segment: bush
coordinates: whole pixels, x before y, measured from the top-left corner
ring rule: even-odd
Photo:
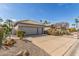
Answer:
[[[16,34],[19,38],[20,36],[20,39],[24,39],[23,38],[25,34],[25,32],[23,31],[17,31]]]
[[[12,46],[17,42],[13,39],[7,39],[3,41],[3,45],[6,46]]]
[[[53,35],[58,36],[60,35],[60,32],[59,31],[55,31],[53,34]]]
[[[69,28],[69,30],[68,28],[69,32],[74,32],[78,31],[74,28]]]
[[[52,35],[52,29],[48,29],[46,33],[49,35]]]
[[[67,35],[71,33],[67,30],[61,29],[50,29],[48,30],[47,31],[48,36],[49,35],[53,35],[58,36],[66,34]]]
[[[65,34],[64,33],[61,29],[57,29],[55,30],[53,35],[58,36]]]
[[[3,37],[4,39],[4,31],[1,27],[0,30],[0,46],[1,48]]]

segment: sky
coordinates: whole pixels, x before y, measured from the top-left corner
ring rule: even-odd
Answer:
[[[46,20],[51,23],[61,22],[65,22],[65,21],[70,23],[70,24],[74,23],[74,19],[78,17],[79,15],[79,4],[77,3],[71,3],[73,4],[69,3],[41,3],[43,4],[39,3],[22,3],[24,4],[20,3],[15,4],[9,3],[6,4],[0,3],[0,17],[4,19],[4,20],[7,19],[18,20],[29,19],[37,21],[44,20],[42,21]]]

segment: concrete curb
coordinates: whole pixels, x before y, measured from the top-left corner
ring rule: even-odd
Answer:
[[[66,51],[66,53],[62,56],[70,56],[72,52],[78,43],[78,39],[77,41],[73,43],[70,47],[68,51]]]

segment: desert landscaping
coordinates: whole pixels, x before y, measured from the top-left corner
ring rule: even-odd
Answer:
[[[0,56],[79,56],[79,13],[78,15],[79,9],[79,4],[72,4],[74,3],[70,4],[71,3],[67,4],[61,3],[62,4],[57,3],[53,3],[47,4],[49,3],[44,4],[46,3],[40,4],[42,3],[37,4],[33,3],[35,4],[30,3],[26,4],[28,3],[23,4],[19,3],[18,5],[18,3],[14,4],[13,3],[9,4],[5,3],[7,4],[3,3],[5,4],[0,4]]]
[[[78,31],[74,28],[70,28],[68,27],[68,23],[59,23],[48,26],[44,24],[45,25],[39,25],[39,24],[34,22],[34,21],[25,20],[23,21],[19,21],[18,25],[19,24],[21,24],[15,27],[15,25],[12,26],[11,20],[6,20],[9,22],[6,24],[2,24],[0,30],[1,31],[0,34],[0,39],[1,37],[0,44],[0,56],[66,56],[75,55],[79,53],[76,53],[75,49],[74,49],[79,42],[77,41],[79,41],[78,38]],[[28,24],[33,24],[33,26],[31,25]],[[25,22],[23,23],[20,22]],[[16,29],[15,31],[13,30]],[[30,30],[27,30],[28,29]],[[38,30],[39,29],[41,30]]]

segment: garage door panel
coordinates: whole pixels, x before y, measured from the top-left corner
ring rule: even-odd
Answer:
[[[26,32],[26,34],[37,34],[37,28],[27,27],[22,27],[21,30]]]

